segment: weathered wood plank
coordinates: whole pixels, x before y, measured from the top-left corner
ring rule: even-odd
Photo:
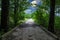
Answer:
[[[27,28],[26,25],[22,25],[25,27],[21,28],[19,27],[13,28],[15,29],[7,33],[2,36],[2,40],[58,40],[58,37],[48,31],[48,33],[45,28],[40,26],[40,27],[35,25],[35,27],[32,26],[35,24],[31,25],[27,24],[28,26]]]

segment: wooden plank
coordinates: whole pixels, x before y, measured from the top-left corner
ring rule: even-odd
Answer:
[[[27,24],[28,26],[29,27],[25,27],[25,25],[23,25],[24,27],[23,28],[17,27],[15,28],[11,31],[7,33],[2,36],[2,40],[58,40],[58,37],[48,31],[48,33],[44,27],[43,29],[41,25],[40,27],[35,24],[35,27],[32,26]]]

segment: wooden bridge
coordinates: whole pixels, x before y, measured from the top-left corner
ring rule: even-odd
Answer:
[[[2,36],[2,40],[59,40],[58,37],[53,34],[45,29],[44,27],[36,25],[37,24],[28,24],[24,23],[22,24],[17,27],[16,27],[12,30]]]

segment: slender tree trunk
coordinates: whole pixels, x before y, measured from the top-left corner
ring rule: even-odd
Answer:
[[[8,21],[9,9],[9,0],[2,0],[1,4],[2,4],[1,16],[1,26],[3,27],[1,27],[4,31],[5,32],[9,31],[8,30]]]
[[[54,26],[55,18],[54,20],[55,16],[55,0],[50,0],[50,14],[49,23],[48,30],[52,32],[53,34],[54,32]]]
[[[14,13],[14,26],[18,25],[17,24],[17,20],[18,22],[17,18],[18,10],[18,2],[20,1],[17,0],[13,0],[15,1],[14,4],[15,2]]]

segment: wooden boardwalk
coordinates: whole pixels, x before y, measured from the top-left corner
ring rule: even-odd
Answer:
[[[27,24],[23,24],[20,26],[15,28],[11,31],[2,36],[2,40],[58,40],[56,36],[54,35],[55,36],[51,35],[45,31],[40,27],[36,25],[32,24],[33,25]]]

